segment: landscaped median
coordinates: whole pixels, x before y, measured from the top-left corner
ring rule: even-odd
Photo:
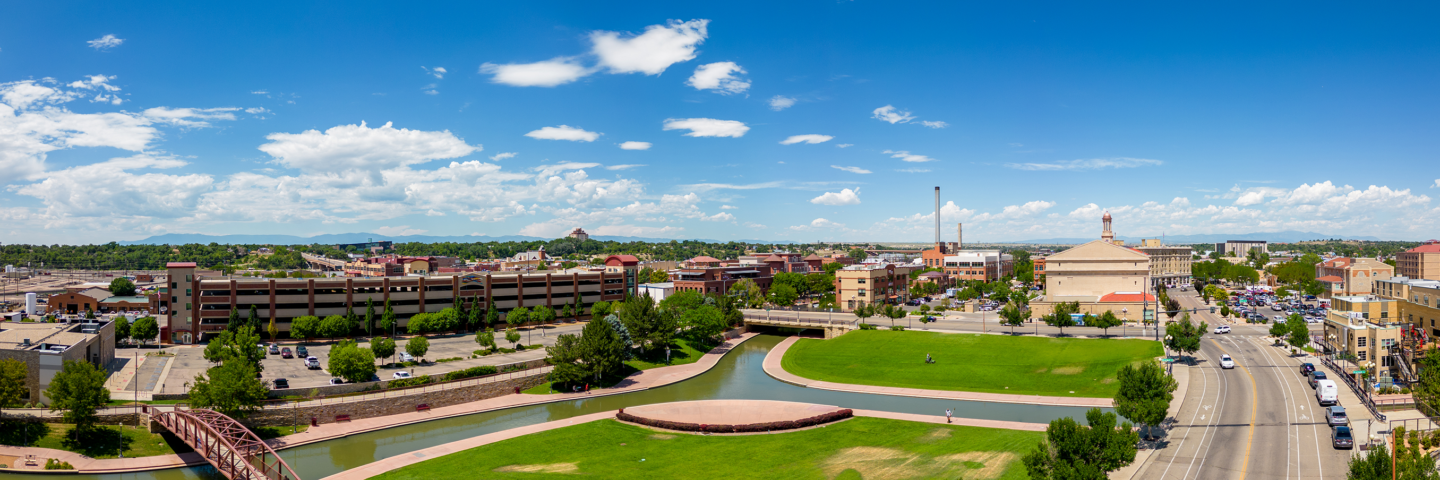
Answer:
[[[799,339],[784,352],[780,364],[784,372],[808,380],[846,385],[938,391],[1057,397],[1113,398],[1118,390],[1117,372],[1126,365],[1146,362],[1164,354],[1162,346],[1154,341],[1127,339],[1080,339],[876,330],[852,332],[829,340]],[[926,363],[927,354],[934,363]]]

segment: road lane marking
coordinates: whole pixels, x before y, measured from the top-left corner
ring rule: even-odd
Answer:
[[[1228,403],[1228,383],[1222,380],[1221,370],[1218,366],[1214,368],[1217,381],[1223,387],[1220,396],[1220,405],[1217,409],[1217,415],[1212,417],[1213,423],[1202,434],[1200,445],[1197,449],[1198,454],[1202,446],[1206,452],[1198,456],[1200,461],[1199,465],[1195,465],[1195,458],[1192,458],[1191,462],[1182,478],[1187,478],[1191,468],[1195,468],[1197,474],[1196,478],[1200,478],[1200,471],[1203,470],[1203,465],[1210,449],[1213,445],[1218,433],[1219,420],[1220,418],[1218,411],[1223,409],[1225,404]],[[1209,433],[1209,443],[1207,444],[1205,440],[1205,435]]]
[[[1189,430],[1195,427],[1187,427],[1187,434],[1175,448],[1175,451],[1171,453],[1171,458],[1162,474],[1159,478],[1165,478],[1184,445],[1189,436]],[[1206,376],[1203,368],[1195,368],[1199,372],[1202,380],[1202,390],[1200,396],[1200,401],[1205,401],[1205,395],[1208,391],[1208,377]],[[1192,417],[1190,424],[1194,425],[1199,416],[1201,411],[1209,408],[1209,405],[1204,405],[1203,408],[1196,410]]]
[[[1280,385],[1288,402],[1285,410],[1287,417],[1287,423],[1293,409],[1296,417],[1294,442],[1297,446],[1295,450],[1295,469],[1297,478],[1303,478],[1303,462],[1298,448],[1300,432],[1299,420],[1307,419],[1296,410],[1295,398],[1289,384],[1280,375],[1279,368],[1270,368],[1272,376],[1276,378],[1276,382]],[[1286,451],[1287,459],[1287,470],[1286,476],[1288,480],[1290,470],[1291,434],[1288,424],[1285,430],[1287,441]],[[1279,366],[1266,350],[1255,339],[1250,339],[1250,343],[1255,346],[1271,365]]]
[[[1258,409],[1258,388],[1251,372],[1242,364],[1236,365],[1243,370],[1249,378],[1252,384],[1252,411],[1244,458],[1240,471],[1240,475],[1239,480],[1244,480],[1247,472],[1253,439],[1255,421]],[[1211,339],[1222,352],[1228,354],[1220,344]]]

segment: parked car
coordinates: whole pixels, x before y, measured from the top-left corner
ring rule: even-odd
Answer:
[[[392,374],[392,379],[407,379],[412,377],[410,373],[406,371],[400,371]]]
[[[280,353],[283,358],[293,358],[293,353],[289,347],[286,347],[281,349]]]
[[[1315,393],[1319,405],[1323,406],[1338,405],[1338,388],[1336,384],[1333,380],[1320,380],[1316,382]]]
[[[332,377],[329,381],[330,386],[331,385],[340,385],[345,383],[344,380],[338,377]]]
[[[1287,321],[1287,317],[1284,315],[1275,315],[1274,314],[1273,319],[1276,323],[1281,323]]]
[[[1222,369],[1232,369],[1236,366],[1233,360],[1228,354],[1222,354],[1220,361],[1220,365]]]
[[[1316,388],[1317,382],[1327,380],[1327,376],[1325,372],[1321,371],[1312,371],[1309,376],[1309,383],[1312,388]]]
[[[1227,334],[1231,332],[1230,326],[1226,325],[1220,325],[1215,328],[1214,331],[1215,334]]]
[[[277,355],[281,353],[280,349],[277,344],[271,343],[268,348],[268,353],[271,355]]]
[[[1315,371],[1314,365],[1310,363],[1302,363],[1299,368],[1299,371],[1302,376],[1308,377],[1311,373]]]
[[[1285,311],[1285,307],[1282,306],[1278,304],[1276,304],[1271,306],[1272,311]]]
[[[399,361],[403,363],[404,362],[411,362],[415,361],[413,356],[407,352],[401,352],[397,355],[399,355]]]
[[[1348,419],[1344,407],[1338,406],[1331,406],[1325,410],[1325,417],[1328,424],[1332,426],[1343,426],[1348,425]]]
[[[1332,447],[1339,449],[1348,449],[1353,448],[1354,442],[1350,427],[1346,426],[1337,426],[1332,429]]]
[[[259,348],[262,354],[262,355],[266,352],[266,348],[264,344],[262,342],[261,344],[257,344],[257,348]]]
[[[317,357],[312,356],[308,356],[305,361],[305,366],[309,369],[320,369],[320,363]]]
[[[290,388],[287,379],[283,378],[277,378],[273,380],[273,385],[275,389],[286,389]]]
[[[301,358],[308,357],[308,349],[304,346],[298,346],[296,350],[296,355]]]

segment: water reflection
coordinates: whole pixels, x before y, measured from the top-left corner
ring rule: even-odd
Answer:
[[[302,479],[315,480],[381,459],[449,442],[517,427],[632,406],[656,403],[710,399],[756,399],[791,401],[836,405],[851,408],[934,415],[942,415],[946,408],[954,409],[956,417],[1043,423],[1065,416],[1083,417],[1084,408],[983,403],[838,392],[803,388],[775,380],[763,372],[762,365],[765,354],[785,337],[762,335],[742,344],[720,361],[711,371],[686,381],[654,389],[620,395],[595,397],[572,401],[517,408],[434,421],[354,435],[282,451],[281,455]],[[210,480],[215,474],[213,468],[205,467],[130,474],[66,476],[78,480]],[[43,477],[20,475],[12,478]]]

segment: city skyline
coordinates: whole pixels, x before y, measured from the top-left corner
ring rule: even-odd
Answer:
[[[837,2],[766,7],[767,16],[736,8],[507,5],[412,11],[390,6],[338,12],[305,6],[278,17],[262,8],[188,5],[153,11],[100,5],[82,11],[41,4],[13,7],[18,24],[0,34],[0,165],[10,174],[0,196],[4,243],[106,243],[169,233],[236,234],[522,235],[555,238],[581,226],[594,235],[666,238],[923,242],[934,238],[933,186],[942,187],[942,239],[954,241],[954,223],[964,222],[967,243],[1098,236],[1101,212],[1110,211],[1121,237],[1290,231],[1399,240],[1435,238],[1440,172],[1434,166],[1435,57],[1440,41],[1425,33],[1434,8],[1294,11],[1260,7],[1239,19],[1222,9],[1195,12],[1158,6],[1102,11],[1076,7],[910,6]]]

